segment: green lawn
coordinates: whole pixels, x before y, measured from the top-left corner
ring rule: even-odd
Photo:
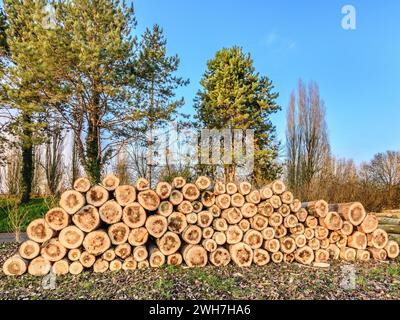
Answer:
[[[22,226],[22,230],[25,231],[27,226],[29,222],[36,218],[41,217],[47,212],[49,207],[52,207],[54,203],[54,199],[48,198],[34,198],[27,204],[18,206],[18,210],[22,212],[26,212],[26,216],[24,222]],[[0,197],[0,232],[11,232],[8,222],[8,209],[16,204],[17,200],[16,198],[8,197]]]

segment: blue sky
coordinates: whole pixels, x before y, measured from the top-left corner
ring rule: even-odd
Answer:
[[[333,155],[340,157],[352,158],[359,162],[369,160],[375,153],[389,149],[400,150],[400,0],[390,0],[339,1],[333,0],[320,1],[314,0],[257,0],[241,1],[237,0],[201,1],[175,0],[135,0],[135,7],[139,33],[156,23],[163,27],[168,40],[168,50],[170,54],[178,54],[181,59],[180,75],[190,79],[191,84],[177,93],[186,99],[185,112],[193,114],[193,98],[199,87],[199,81],[206,67],[206,63],[220,48],[239,45],[252,55],[257,71],[270,77],[280,95],[278,102],[284,109],[273,117],[280,140],[284,141],[286,109],[291,91],[297,86],[298,79],[317,81],[327,108],[327,119]],[[356,30],[345,30],[341,28],[342,6],[352,4],[356,10]]]

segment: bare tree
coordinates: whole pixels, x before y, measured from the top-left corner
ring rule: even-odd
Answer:
[[[325,119],[325,105],[322,99],[320,98],[318,85],[314,82],[309,82],[308,91],[302,80],[299,79],[297,105],[294,92],[291,96],[287,112],[287,125],[286,136],[287,158],[287,179],[290,186],[295,190],[299,192],[307,198],[310,194],[313,180],[320,174],[326,162],[329,158],[330,150],[328,138],[327,127]]]
[[[21,183],[20,185],[21,177],[21,168],[22,162],[21,153],[19,149],[16,148],[11,150],[7,158],[7,166],[6,170],[7,174],[6,176],[7,178],[5,183],[8,194],[13,195],[18,195],[21,190]]]
[[[64,137],[63,133],[61,129],[57,129],[52,132],[52,134],[50,138],[45,145],[44,157],[44,161],[41,162],[41,166],[44,170],[47,182],[48,189],[52,195],[58,195],[63,176],[64,171],[63,160],[63,145]]]
[[[128,184],[130,181],[129,173],[128,168],[128,163],[127,146],[124,142],[120,148],[118,148],[117,157],[114,170],[117,176],[120,180],[121,185],[122,184]]]
[[[395,189],[399,188],[400,182],[400,152],[392,151],[388,151],[384,153],[379,153],[375,155],[368,166],[368,170],[373,178],[378,184],[384,188],[387,193],[388,201],[389,206],[393,205]]]

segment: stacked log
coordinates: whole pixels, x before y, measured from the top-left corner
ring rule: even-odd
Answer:
[[[21,275],[25,273],[41,276],[51,271],[60,276],[67,273],[76,274],[89,269],[98,272],[141,269],[151,267],[159,267],[165,264],[180,265],[184,263],[190,267],[202,267],[209,264],[219,267],[233,263],[244,268],[252,265],[263,266],[269,263],[288,263],[297,262],[303,264],[325,265],[331,260],[360,261],[394,259],[399,255],[399,245],[387,235],[400,233],[400,217],[382,217],[366,213],[360,202],[329,204],[323,200],[303,202],[295,198],[282,181],[277,180],[258,189],[247,182],[232,183],[212,182],[207,176],[201,176],[191,182],[181,177],[175,177],[171,183],[159,182],[153,191],[146,179],[141,178],[133,185],[120,185],[120,179],[108,174],[99,185],[92,185],[87,178],[80,178],[73,184],[74,189],[62,193],[58,207],[50,209],[43,218],[34,220],[28,225],[27,232],[29,239],[20,245],[18,252],[4,263],[3,270],[6,275]]]
[[[378,222],[379,228],[384,230],[388,233],[389,239],[394,241],[400,244],[400,210],[383,210],[385,211],[379,213],[375,213],[372,215],[376,218]]]

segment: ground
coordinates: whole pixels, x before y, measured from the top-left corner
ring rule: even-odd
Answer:
[[[354,264],[355,276],[355,289],[344,289],[343,282],[348,274],[342,272],[345,263],[333,263],[329,269],[308,267],[294,263],[277,265],[272,263],[262,267],[241,268],[231,265],[220,268],[210,266],[203,268],[194,269],[167,266],[157,269],[111,272],[97,274],[87,271],[77,276],[67,275],[56,279],[55,289],[44,289],[42,285],[43,278],[26,275],[19,277],[7,277],[0,270],[0,299],[183,299],[315,299],[400,299],[400,260],[389,262],[373,262],[365,264]],[[0,244],[0,266],[18,248],[16,243]]]

